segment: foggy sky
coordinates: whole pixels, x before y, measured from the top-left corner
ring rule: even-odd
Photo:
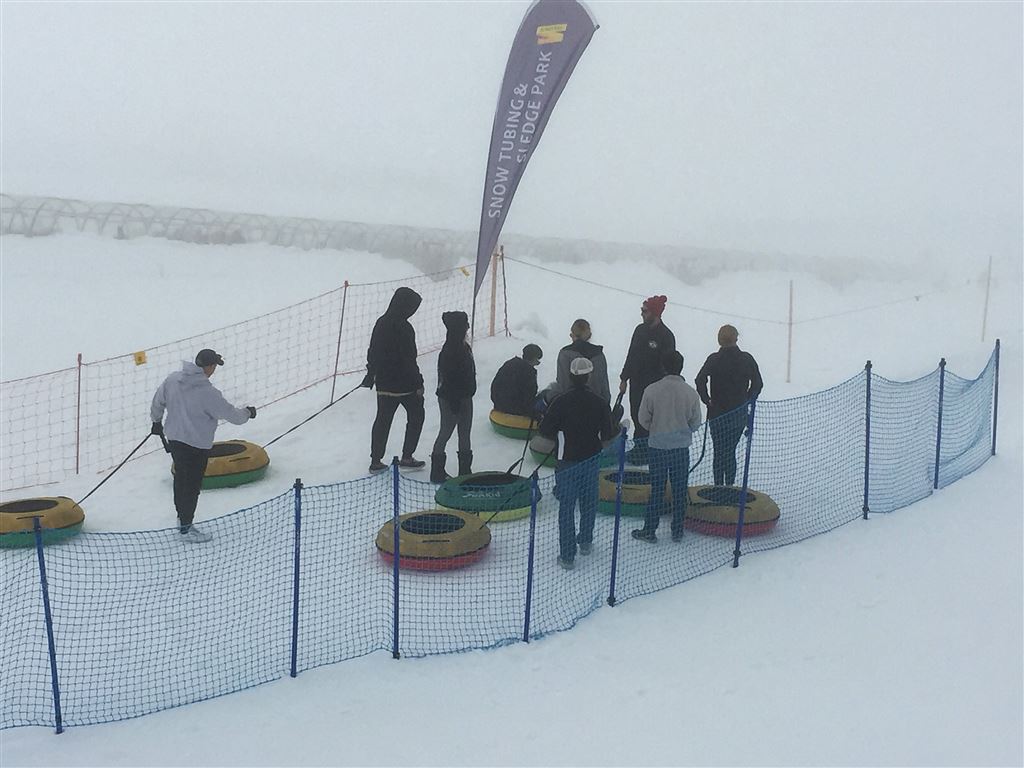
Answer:
[[[983,261],[989,253],[1019,259],[1022,245],[1022,7],[1021,3],[588,3],[600,26],[561,98],[512,205],[505,232],[882,259],[933,256]],[[510,42],[529,3],[339,3],[333,4],[5,3],[0,4],[2,191],[472,230],[478,226],[489,134]]]

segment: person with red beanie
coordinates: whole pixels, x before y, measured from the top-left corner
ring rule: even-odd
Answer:
[[[642,322],[634,330],[624,365],[620,374],[619,394],[625,393],[628,385],[631,417],[633,422],[635,447],[630,453],[629,459],[633,463],[641,464],[646,463],[648,429],[643,428],[639,418],[640,405],[646,388],[663,377],[662,357],[665,353],[677,350],[674,334],[661,320],[668,298],[662,294],[648,297],[643,303],[641,309]]]

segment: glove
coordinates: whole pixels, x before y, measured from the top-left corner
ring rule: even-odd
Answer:
[[[256,416],[256,412],[257,414],[256,408],[252,406],[246,406],[246,410],[250,413],[249,414],[250,419],[254,419]]]
[[[631,420],[627,418],[620,421],[620,429],[624,429],[628,432],[632,425]]]
[[[152,423],[151,431],[150,435],[163,436],[164,432],[163,430],[162,423],[158,421]]]
[[[375,376],[371,373],[367,373],[364,377],[360,385],[361,387],[368,388],[373,388],[375,380]]]
[[[624,414],[624,409],[620,402],[620,404],[615,405],[611,412],[611,417],[612,423],[616,423],[620,422]]]

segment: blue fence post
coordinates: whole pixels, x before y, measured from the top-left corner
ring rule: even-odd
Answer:
[[[935,460],[933,489],[939,488],[939,474],[941,442],[943,411],[944,385],[946,361],[944,357],[940,361],[939,367],[940,373],[939,386],[938,409],[936,439]]]
[[[37,515],[33,520],[33,527],[37,557],[39,568],[42,598],[47,636],[55,719],[55,731],[58,735],[63,732],[62,715],[59,684],[51,610],[42,541],[42,530],[40,524],[40,519]]]
[[[865,366],[866,396],[865,407],[865,444],[864,467],[864,481],[863,502],[862,511],[864,520],[868,520],[869,506],[869,480],[870,446],[871,406],[871,394],[872,362],[868,360]]]
[[[537,506],[539,496],[538,477],[536,469],[531,476],[531,508],[528,553],[528,566],[525,605],[523,638],[524,642],[529,642],[529,633],[531,613],[533,576],[534,572],[535,542]]]
[[[738,567],[741,554],[741,544],[744,521],[746,501],[748,489],[749,471],[752,441],[754,432],[754,420],[756,400],[751,400],[747,423],[747,440],[741,493],[740,497],[734,554],[733,567]]]
[[[618,479],[616,485],[615,518],[613,536],[613,544],[609,595],[607,599],[608,605],[614,607],[616,603],[615,590],[617,567],[617,557],[619,545],[621,516],[623,479],[625,464],[626,429],[622,428],[620,433],[618,457]]]
[[[399,630],[399,605],[400,533],[399,476],[399,461],[398,456],[394,456],[392,462],[393,496],[393,625],[393,642],[392,655],[394,659],[400,659]]]
[[[293,554],[293,585],[292,608],[292,632],[290,676],[294,678],[297,674],[297,659],[299,612],[300,560],[301,525],[301,494],[303,486],[301,479],[297,478],[293,486],[294,490],[294,531]]]
[[[993,402],[992,441],[991,455],[996,455],[996,444],[997,428],[998,406],[999,380],[1000,348],[1000,341],[997,337],[995,344],[995,348],[994,352],[995,358],[995,376]]]

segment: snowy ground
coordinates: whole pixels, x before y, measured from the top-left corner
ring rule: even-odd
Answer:
[[[767,400],[828,388],[858,371],[869,357],[880,374],[899,380],[927,373],[945,355],[952,370],[972,378],[982,367],[998,334],[1004,343],[999,455],[977,473],[909,508],[746,560],[738,570],[724,569],[674,588],[595,613],[573,630],[526,646],[395,663],[384,653],[307,672],[298,678],[122,723],[73,729],[58,738],[40,727],[0,733],[0,762],[6,765],[547,764],[1022,764],[1022,664],[1021,280],[1019,263],[998,263],[985,343],[980,342],[982,288],[975,279],[980,263],[944,294],[911,298],[933,288],[869,277],[835,288],[798,274],[728,274],[694,288],[664,274],[643,274],[625,264],[597,264],[585,278],[643,294],[666,293],[672,302],[718,310],[722,315],[674,307],[665,314],[688,361],[683,374],[692,377],[722,322],[733,320],[765,372]],[[400,278],[415,269],[370,255],[301,252],[261,246],[195,246],[151,240],[123,242],[85,236],[2,240],[3,378],[13,378],[69,365],[78,351],[95,360],[238,321],[350,281]],[[575,316],[589,317],[615,373],[638,315],[639,300],[510,263],[508,272],[510,325],[516,338],[480,341],[475,349],[481,382],[474,436],[478,467],[500,468],[518,458],[518,446],[493,435],[485,423],[489,374],[526,341],[538,341],[547,352],[540,379],[552,378],[555,353]],[[363,476],[374,398],[359,392],[276,445],[269,477],[252,486],[203,494],[197,519],[209,519],[274,496],[299,476],[311,484]],[[173,522],[166,458],[158,453],[129,465],[89,501],[87,527],[93,531],[164,528]],[[252,425],[219,432],[264,443],[324,405],[327,395],[319,389],[267,408]],[[786,325],[733,318],[786,318],[789,279],[796,283],[797,320],[893,302],[886,307],[795,326],[792,384],[785,384]],[[45,490],[76,497],[99,481],[90,474]],[[49,324],[25,320],[55,294],[61,297]],[[429,407],[421,454],[437,429],[437,410]],[[241,275],[262,277],[253,292],[232,289]],[[429,356],[421,364],[430,386],[436,360]],[[544,267],[578,274],[579,266],[545,263]]]

